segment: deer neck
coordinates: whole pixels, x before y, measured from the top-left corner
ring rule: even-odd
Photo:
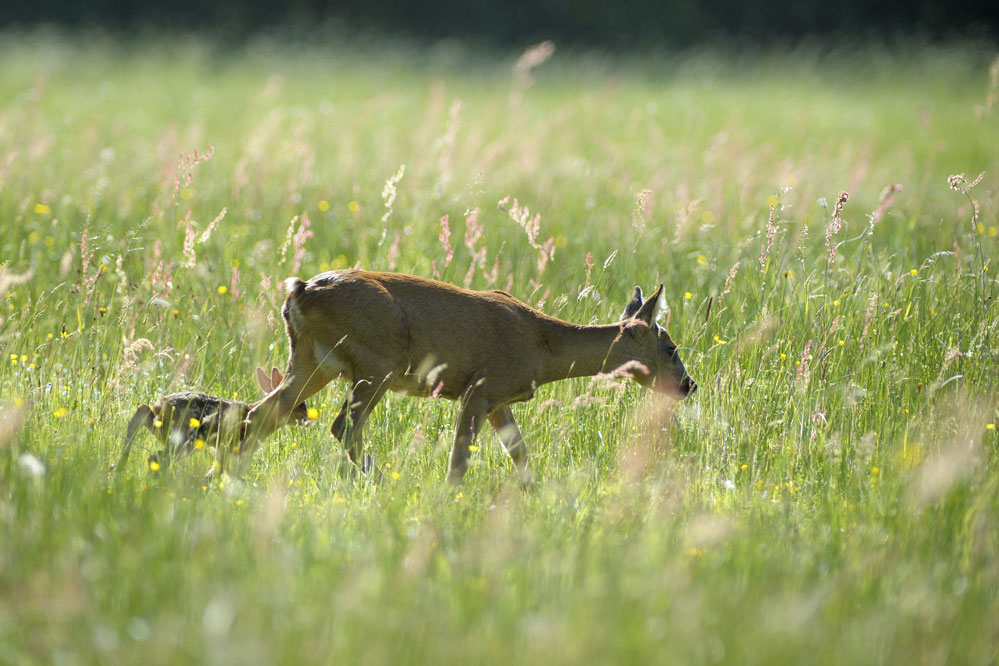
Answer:
[[[556,320],[546,322],[543,335],[546,354],[539,377],[539,384],[568,378],[590,376],[612,369],[606,366],[609,354],[620,332],[619,324],[590,326],[573,324]]]

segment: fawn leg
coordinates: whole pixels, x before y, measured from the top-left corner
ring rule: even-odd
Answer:
[[[155,421],[155,417],[153,412],[149,405],[141,404],[131,418],[127,427],[126,435],[121,453],[116,464],[111,468],[120,472],[124,467],[129,457],[132,446],[140,428],[145,427],[151,430]]]

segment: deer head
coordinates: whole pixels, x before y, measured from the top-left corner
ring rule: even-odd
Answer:
[[[677,347],[665,329],[658,325],[657,320],[663,306],[663,284],[660,284],[655,293],[644,301],[641,288],[636,285],[634,294],[622,313],[620,332],[608,355],[607,367],[619,367],[628,363],[636,363],[640,365],[633,374],[634,379],[642,386],[677,399],[682,399],[696,390],[697,386],[686,371],[677,351]]]

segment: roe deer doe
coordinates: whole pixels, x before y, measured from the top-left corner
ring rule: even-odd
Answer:
[[[158,397],[151,405],[143,404],[138,407],[128,424],[123,449],[113,469],[123,470],[140,428],[145,427],[156,437],[163,449],[149,458],[164,468],[171,462],[191,453],[199,440],[209,446],[217,446],[217,454],[224,463],[229,447],[237,446],[245,437],[245,420],[249,412],[255,405],[196,392],[179,392]],[[261,367],[256,369],[257,382],[266,396],[282,384],[283,376],[277,368],[273,368],[269,376]],[[308,422],[308,409],[303,402],[295,405],[284,421],[304,424]]]
[[[307,282],[295,277],[286,280],[286,297],[282,311],[291,345],[289,365],[283,383],[250,410],[240,463],[245,466],[257,447],[288,418],[289,411],[339,376],[351,383],[348,397],[332,424],[332,434],[342,442],[355,465],[361,461],[362,430],[373,408],[388,390],[460,400],[460,409],[449,466],[449,480],[459,482],[466,471],[471,445],[486,420],[492,425],[524,483],[528,480],[526,447],[509,405],[532,398],[538,386],[557,380],[608,372],[630,363],[640,369],[634,378],[645,387],[681,400],[696,389],[666,331],[655,324],[664,285],[645,301],[638,286],[618,323],[592,326],[569,323],[544,314],[502,291],[473,291],[413,275],[355,270],[323,272]]]

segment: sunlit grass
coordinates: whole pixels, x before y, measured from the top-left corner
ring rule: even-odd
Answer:
[[[0,655],[9,663],[343,662],[348,663],[994,663],[996,656],[995,600],[999,598],[996,361],[998,110],[990,106],[989,54],[967,47],[751,55],[739,61],[712,52],[644,60],[558,53],[529,77],[514,75],[515,56],[408,52],[397,46],[287,50],[266,44],[218,55],[204,39],[142,46],[6,35],[0,82],[0,342]],[[309,402],[313,428],[285,428],[269,440],[243,481],[202,484],[210,456],[201,452],[168,473],[149,463],[141,440],[127,470],[109,479],[126,423],[138,403],[184,388],[254,401],[253,367],[283,366],[289,352],[279,312],[283,278],[356,265],[412,272],[482,289],[502,288],[551,314],[582,323],[614,322],[635,286],[666,284],[669,329],[701,390],[684,404],[659,402],[635,385],[573,380],[543,387],[515,412],[531,450],[536,486],[524,493],[494,436],[481,436],[463,487],[445,482],[456,409],[448,401],[389,396],[374,411],[365,436],[380,473],[359,477],[328,432],[346,392],[336,383]]]

